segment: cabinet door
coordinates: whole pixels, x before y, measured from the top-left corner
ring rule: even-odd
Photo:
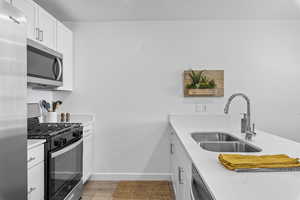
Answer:
[[[190,191],[191,191],[192,172],[192,163],[187,154],[184,148],[181,144],[178,144],[178,154],[180,159],[179,164],[181,168],[182,171],[180,173],[182,174],[180,174],[182,182],[181,187],[182,199],[189,200],[191,199]]]
[[[172,173],[174,177],[173,184],[175,188],[176,192],[175,191],[176,199],[179,200],[183,199],[186,200],[190,200],[190,194],[192,175],[192,163],[184,149],[181,143],[174,133],[172,144],[173,142],[174,146],[173,148],[174,148],[173,152],[174,152],[173,156],[174,158],[171,157],[172,162],[171,163]]]
[[[28,170],[28,200],[43,200],[44,198],[44,164],[42,163],[39,164],[33,167]]]
[[[176,174],[177,174],[177,168],[176,151],[176,147],[174,143],[174,133],[171,133],[170,140],[170,167],[171,177],[173,188],[175,194],[177,193],[177,189],[178,185]]]
[[[84,138],[83,141],[83,181],[84,183],[88,180],[91,175],[92,171],[92,165],[93,147],[93,136],[94,135],[90,134]]]
[[[17,8],[23,12],[27,19],[27,38],[38,41],[37,21],[38,13],[38,5],[31,0],[13,0],[13,5]]]
[[[73,35],[72,31],[67,28],[66,26],[59,22],[57,22],[57,51],[63,54],[63,86],[58,88],[58,90],[61,90],[72,91],[73,87],[73,78],[74,80],[73,73],[73,67],[74,69],[73,62]]]
[[[183,196],[183,191],[182,187],[183,183],[183,176],[184,170],[182,167],[180,155],[179,146],[176,135],[172,133],[171,138],[171,144],[170,149],[171,147],[170,153],[171,151],[171,160],[170,158],[171,164],[171,170],[173,187],[176,198],[176,200],[180,200],[184,199]]]
[[[43,8],[39,7],[38,12],[38,20],[39,34],[39,38],[42,44],[43,44],[49,48],[56,50],[56,26],[57,20],[51,15],[46,11]]]

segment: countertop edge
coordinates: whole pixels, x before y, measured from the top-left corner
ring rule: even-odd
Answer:
[[[180,143],[183,147],[187,155],[195,165],[201,176],[216,200],[232,200],[244,198],[244,195],[248,188],[256,184],[254,189],[261,192],[261,199],[266,199],[272,189],[268,192],[264,191],[265,192],[259,191],[267,185],[272,185],[274,189],[279,187],[281,188],[274,191],[286,190],[289,195],[288,199],[295,200],[300,200],[300,198],[297,186],[300,182],[298,178],[300,173],[297,174],[293,173],[294,177],[286,173],[269,173],[252,174],[248,173],[238,174],[234,172],[223,170],[222,166],[215,165],[217,153],[203,150],[198,147],[195,142],[188,138],[190,132],[206,130],[198,127],[200,127],[199,121],[194,121],[196,116],[196,118],[200,117],[202,118],[210,115],[192,115],[192,121],[197,123],[195,126],[190,123],[191,118],[187,120],[184,115],[169,115],[169,124]],[[261,130],[257,130],[258,134],[257,138],[253,141],[249,143],[267,150],[260,153],[257,153],[258,155],[267,153],[276,154],[280,153],[272,146],[275,145],[280,145],[281,150],[283,146],[285,151],[280,152],[290,154],[295,157],[295,156],[299,155],[300,151],[294,151],[298,147],[299,143]],[[276,192],[271,196],[275,199],[282,199],[282,192]],[[279,178],[293,185],[288,187],[284,184],[276,182]],[[268,138],[272,144],[266,145],[266,141],[265,138]],[[254,193],[244,199],[253,199]],[[229,185],[228,178],[232,178],[232,184]],[[181,117],[179,125],[178,123],[178,119],[173,119],[179,117]],[[207,162],[207,164],[203,165],[203,161]],[[220,181],[222,175],[224,181]],[[224,184],[228,184],[227,186],[224,189]],[[238,138],[243,139],[240,134]],[[214,115],[218,117],[223,115]],[[241,190],[238,192],[235,190]],[[182,122],[183,117],[185,118]]]
[[[29,150],[41,145],[42,145],[47,141],[43,139],[28,139],[27,142],[27,150]]]

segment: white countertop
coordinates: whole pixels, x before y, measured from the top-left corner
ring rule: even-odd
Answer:
[[[27,141],[27,149],[31,149],[35,147],[45,143],[47,141],[43,139],[30,139],[28,140]]]
[[[194,164],[203,178],[216,200],[300,200],[300,172],[277,172],[243,173],[239,173],[225,169],[218,161],[218,157],[219,153],[207,151],[203,149],[192,139],[190,134],[194,132],[209,131],[220,131],[229,133],[238,137],[244,139],[239,130],[239,122],[234,122],[229,116],[221,115],[170,115],[169,119],[170,123]],[[257,130],[257,135],[250,143],[262,149],[261,153],[250,153],[253,154],[286,154],[293,157],[300,157],[300,144],[262,131]]]

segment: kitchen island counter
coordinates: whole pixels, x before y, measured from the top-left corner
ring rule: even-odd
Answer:
[[[300,200],[300,172],[277,172],[239,173],[225,169],[218,161],[219,152],[211,152],[203,149],[191,138],[191,133],[198,132],[205,132],[216,131],[225,132],[235,136],[244,141],[244,137],[240,132],[240,125],[238,121],[232,119],[229,115],[220,115],[170,115],[169,120],[170,124],[190,158],[196,167],[210,191],[217,200],[274,200]],[[260,153],[243,153],[254,155],[277,154],[286,154],[292,157],[300,158],[300,144],[296,142],[273,135],[264,131],[256,130],[257,134],[250,143],[262,149]]]

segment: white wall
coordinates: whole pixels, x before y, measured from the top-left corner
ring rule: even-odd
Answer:
[[[222,112],[224,104],[228,96],[235,92],[243,92],[250,96],[257,127],[282,136],[300,141],[300,114],[300,87],[298,83],[300,71],[300,26],[299,21],[174,21],[170,22],[122,22],[100,23],[75,23],[70,25],[75,32],[75,91],[70,94],[65,92],[56,95],[64,100],[63,109],[77,113],[96,113],[95,164],[95,172],[104,173],[163,173],[168,172],[169,163],[168,159],[169,147],[166,133],[168,113],[194,112],[194,103],[201,103],[208,104],[208,112]],[[208,69],[225,69],[225,98],[205,98],[187,99],[182,96],[182,71],[200,64],[208,64]],[[232,112],[236,115],[245,110],[237,100],[232,107]]]
[[[41,100],[45,100],[49,102],[51,102],[53,99],[53,92],[51,91],[39,90],[33,89],[29,87],[27,89],[27,103],[37,103]]]

